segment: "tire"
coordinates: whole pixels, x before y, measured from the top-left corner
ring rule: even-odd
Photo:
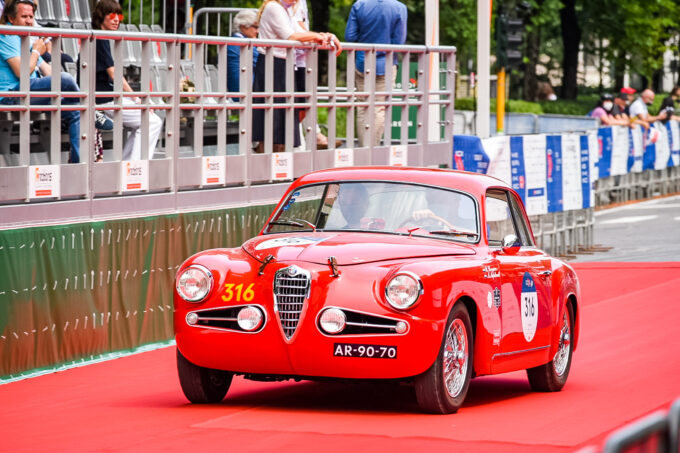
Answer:
[[[182,390],[186,397],[190,402],[198,404],[215,403],[221,402],[224,398],[230,386],[233,377],[233,373],[225,371],[201,367],[189,362],[177,348],[177,366],[179,378]]]
[[[464,402],[472,375],[474,342],[473,332],[469,314],[464,304],[458,302],[453,308],[449,316],[439,352],[433,365],[425,372],[416,378],[415,387],[417,400],[420,407],[424,412],[439,414],[447,414],[457,412]],[[456,359],[450,355],[457,350],[461,357]]]
[[[562,318],[559,345],[559,349],[551,361],[543,365],[533,368],[527,369],[527,374],[530,385],[533,391],[546,392],[553,392],[560,391],[566,383],[570,369],[572,359],[573,347],[573,339],[574,313],[572,304],[568,303],[567,308]]]

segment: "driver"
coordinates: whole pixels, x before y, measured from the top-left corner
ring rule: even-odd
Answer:
[[[360,183],[346,183],[340,185],[337,202],[338,202],[342,215],[347,223],[342,229],[361,229],[361,221],[364,217],[368,207],[368,193],[364,185]]]
[[[471,206],[465,206],[467,198],[455,193],[443,190],[435,189],[425,189],[425,197],[427,201],[427,208],[420,209],[413,211],[412,218],[415,222],[424,226],[447,229],[457,231],[467,231],[474,232],[476,229],[474,215],[470,217],[465,214],[474,213],[474,207],[470,201]]]

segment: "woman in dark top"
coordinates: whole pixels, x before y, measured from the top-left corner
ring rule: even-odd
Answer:
[[[114,91],[114,61],[111,51],[110,41],[106,39],[96,39],[96,91]],[[122,9],[116,0],[100,0],[96,5],[92,13],[92,28],[110,31],[117,31],[123,18]],[[141,160],[141,109],[122,109],[122,117],[124,126],[135,130],[126,142],[123,151],[123,160]],[[148,148],[152,158],[161,130],[163,121],[152,111],[149,111],[149,139]],[[137,98],[123,97],[123,106],[138,104],[141,100]],[[114,104],[114,98],[98,96],[97,104]],[[123,92],[129,92],[133,91],[126,79],[122,77]],[[108,116],[113,117],[113,111],[105,110]]]

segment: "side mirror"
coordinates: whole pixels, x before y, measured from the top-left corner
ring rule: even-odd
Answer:
[[[521,242],[517,236],[513,234],[508,234],[503,238],[502,243],[502,249],[503,253],[510,255],[516,254],[519,250],[521,246]]]

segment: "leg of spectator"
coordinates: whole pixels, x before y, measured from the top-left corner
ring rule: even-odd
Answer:
[[[123,161],[134,160],[141,160],[141,132],[140,128],[141,124],[141,111],[137,109],[123,109],[122,113],[124,126],[133,130],[130,136],[124,146],[122,158]],[[123,98],[123,105],[135,105],[134,100],[127,98]]]
[[[158,142],[163,124],[163,120],[159,116],[152,112],[151,112],[149,116],[149,158],[154,158],[156,151]]]
[[[386,106],[376,106],[375,111],[376,117],[375,142],[376,146],[380,145],[380,141],[383,135],[385,128],[385,116]],[[376,79],[376,91],[386,91],[386,81],[385,76],[378,76]],[[392,71],[391,87],[394,88],[394,83],[396,79],[396,74],[397,70],[395,65]],[[386,96],[376,96],[376,102],[383,102],[386,100]],[[391,137],[385,137],[385,145],[387,145],[391,139]],[[391,119],[387,120],[391,122]]]
[[[79,163],[80,117],[80,112],[76,111],[61,111],[62,121],[69,127],[70,149],[69,163]],[[30,91],[51,91],[51,77],[41,77],[43,78],[30,79]],[[79,91],[77,84],[71,75],[66,73],[61,73],[61,86],[62,91],[74,92]],[[30,103],[38,105],[47,105],[51,102],[49,98],[33,98]],[[67,105],[72,105],[79,104],[79,98],[62,98],[62,104]]]
[[[364,136],[365,138],[365,119],[366,107],[356,107],[356,115],[357,119],[356,123],[357,137],[359,141],[359,146],[362,147],[366,146]],[[363,72],[355,71],[355,85],[357,91],[364,91],[365,82]],[[366,99],[365,96],[356,97],[358,101],[363,101]]]

